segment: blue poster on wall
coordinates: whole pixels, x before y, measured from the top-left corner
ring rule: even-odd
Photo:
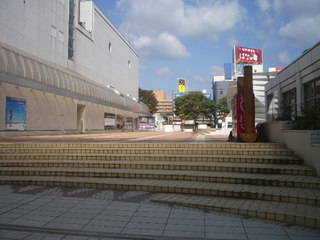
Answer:
[[[6,97],[6,129],[9,130],[25,130],[26,120],[26,100],[24,99],[19,99],[10,97]]]

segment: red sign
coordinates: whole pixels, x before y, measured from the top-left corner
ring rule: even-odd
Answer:
[[[237,138],[240,139],[240,134],[245,132],[244,121],[244,95],[243,93],[239,93],[237,94],[236,95],[236,119],[237,117],[236,124],[237,134]]]
[[[248,63],[257,64],[262,64],[262,57],[263,55],[262,50],[244,47],[235,46],[235,60],[236,64]]]

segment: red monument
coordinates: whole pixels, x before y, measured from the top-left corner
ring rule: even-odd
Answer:
[[[244,109],[243,113],[244,119],[244,132],[240,134],[240,139],[244,142],[254,142],[256,141],[258,136],[255,130],[255,98],[253,92],[253,87],[252,70],[252,66],[244,66],[243,88]]]

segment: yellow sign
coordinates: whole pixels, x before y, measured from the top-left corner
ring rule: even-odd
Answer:
[[[181,79],[179,79],[179,92],[181,93],[185,93],[186,92],[185,85],[185,80]]]

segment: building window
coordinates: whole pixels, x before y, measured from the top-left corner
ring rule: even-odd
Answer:
[[[219,89],[219,94],[222,95],[223,95],[223,91],[224,93],[223,89]]]
[[[51,26],[51,36],[55,38],[57,37],[57,32],[56,28],[57,27]]]
[[[64,41],[64,33],[60,31],[59,32],[59,33],[58,37],[59,41],[63,43]]]
[[[320,109],[320,78],[309,82],[305,84],[304,85],[305,106],[306,110],[319,109]]]
[[[112,46],[111,42],[109,42],[108,47],[109,52],[112,52]]]
[[[283,117],[285,117],[289,119],[292,117],[290,116],[296,116],[296,90],[295,88],[283,93],[283,107],[282,111]]]

